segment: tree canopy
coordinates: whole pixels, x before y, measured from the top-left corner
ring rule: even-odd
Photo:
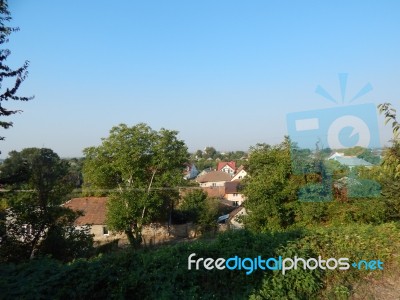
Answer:
[[[62,260],[67,260],[79,257],[85,252],[90,250],[92,245],[92,238],[88,234],[87,230],[76,230],[73,224],[80,214],[60,205],[65,202],[67,194],[72,191],[74,184],[70,177],[69,164],[50,149],[28,148],[19,152],[15,151],[10,152],[9,156],[0,167],[0,182],[10,190],[4,193],[3,202],[0,260],[7,261],[19,261],[39,255],[49,254]]]
[[[131,127],[124,124],[113,127],[108,138],[103,139],[102,144],[97,147],[89,147],[84,150],[85,157],[84,168],[84,185],[86,189],[110,189],[109,196],[107,222],[111,229],[126,234],[132,245],[140,245],[142,225],[159,217],[167,210],[172,211],[174,199],[178,197],[177,187],[183,183],[183,170],[189,157],[186,144],[177,137],[178,132],[168,130],[163,128],[158,131],[151,129],[148,125],[141,123]]]
[[[246,226],[258,230],[278,230],[284,228],[292,223],[294,215],[293,216],[292,204],[297,201],[297,194],[299,185],[292,173],[291,150],[290,140],[287,138],[284,142],[276,146],[272,146],[264,144],[259,144],[251,149],[247,167],[248,175],[244,180],[244,193],[247,198],[244,204],[250,215],[246,218]]]

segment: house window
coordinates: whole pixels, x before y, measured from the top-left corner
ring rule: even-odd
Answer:
[[[212,183],[212,186],[215,187],[218,185],[216,183]]]
[[[239,195],[236,193],[233,194],[234,198],[235,197]]]
[[[109,235],[109,231],[107,226],[103,226],[103,235]]]
[[[233,206],[239,206],[238,201],[234,201],[233,204]]]

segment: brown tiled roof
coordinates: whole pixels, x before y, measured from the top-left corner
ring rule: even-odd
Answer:
[[[104,225],[106,218],[106,205],[108,198],[106,197],[85,197],[83,198],[74,198],[64,204],[63,206],[67,207],[75,211],[81,211],[85,214],[80,217],[75,221],[75,225],[85,225],[89,224],[94,225]]]
[[[226,181],[226,182],[231,180],[231,176],[227,173],[220,171],[213,171],[211,172],[210,172],[197,178],[196,181],[200,183],[209,182],[219,182]]]
[[[232,181],[230,182],[226,182],[225,185],[225,194],[231,194],[238,193],[238,186],[240,182],[236,181]]]
[[[237,207],[236,209],[229,213],[229,219],[233,219],[240,211],[244,209],[244,207],[242,206]]]
[[[225,194],[225,187],[223,186],[219,186],[221,187],[213,187],[203,188],[203,191],[207,193],[208,197],[213,198],[223,198]]]

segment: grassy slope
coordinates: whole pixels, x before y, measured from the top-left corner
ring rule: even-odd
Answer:
[[[126,251],[100,256],[89,261],[81,260],[65,265],[49,259],[38,260],[18,266],[10,265],[0,266],[0,298],[9,299],[21,298],[30,299],[82,299],[86,298],[107,299],[135,298],[140,299],[227,299],[316,299],[320,298],[345,299],[357,292],[360,296],[363,288],[363,281],[374,280],[378,281],[391,276],[398,263],[396,252],[400,244],[400,231],[397,224],[390,223],[376,226],[368,225],[350,225],[272,234],[255,234],[245,231],[228,232],[219,236],[215,241],[201,241],[138,251]],[[385,270],[380,272],[360,271],[356,270],[342,271],[313,272],[301,270],[293,271],[284,276],[279,272],[256,272],[248,276],[242,271],[187,271],[187,257],[194,252],[200,257],[230,257],[235,255],[253,257],[299,256],[308,257],[348,257],[355,260],[364,259],[379,259],[385,262]]]

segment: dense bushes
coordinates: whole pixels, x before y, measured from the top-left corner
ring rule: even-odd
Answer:
[[[392,223],[377,226],[365,225],[324,228],[305,232],[291,231],[284,233],[253,234],[246,231],[233,231],[222,234],[214,241],[200,241],[137,251],[130,250],[101,256],[90,260],[79,260],[69,264],[62,264],[54,260],[44,259],[18,265],[1,265],[0,287],[2,298],[9,299],[19,298],[30,299],[82,299],[86,298],[95,299],[123,298],[146,299],[245,299],[250,297],[254,299],[308,299],[330,293],[351,293],[350,283],[360,276],[367,275],[366,271],[351,270],[345,271],[316,271],[294,270],[284,275],[278,271],[257,271],[247,276],[244,271],[188,270],[188,256],[192,253],[196,253],[196,257],[227,258],[237,255],[241,257],[256,257],[260,255],[265,258],[272,257],[316,257],[320,255],[324,257],[348,257],[352,259],[380,259],[387,264],[391,261],[391,256],[400,242],[399,229]]]
[[[198,270],[188,271],[187,262],[188,256],[192,253],[196,253],[198,257],[227,257],[236,255],[253,257],[259,255],[272,256],[276,248],[290,239],[299,236],[294,234],[288,234],[276,236],[263,235],[262,239],[257,235],[239,231],[226,233],[213,242],[200,242],[180,244],[175,246],[165,246],[155,250],[128,251],[101,256],[89,261],[79,260],[65,266],[53,260],[40,260],[18,265],[3,265],[0,270],[3,275],[0,280],[0,290],[5,291],[2,297],[10,299],[21,297],[26,298],[38,298],[59,299],[64,298],[81,299],[86,298],[97,299],[120,298],[155,299],[192,298],[201,294],[204,299],[221,299],[229,296],[242,298],[251,293],[253,288],[262,281],[263,273],[258,273],[248,276],[243,272],[214,271]]]
[[[347,224],[381,224],[390,221],[389,216],[387,212],[390,208],[386,200],[381,198],[374,198],[370,199],[352,199],[351,201],[343,203],[335,201],[325,202],[300,202],[296,204],[296,221],[292,227],[311,227],[323,225],[331,225],[335,226]]]

